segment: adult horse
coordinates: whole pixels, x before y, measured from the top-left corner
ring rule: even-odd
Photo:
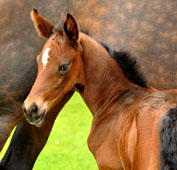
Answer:
[[[177,83],[176,72],[176,67],[177,61],[176,50],[177,40],[176,36],[177,26],[177,17],[176,12],[177,4],[177,0],[170,0],[166,1],[160,0],[154,2],[153,0],[142,0],[130,1],[112,0],[108,1],[102,0],[93,0],[89,1],[85,0],[80,1],[68,0],[45,0],[45,4],[43,0],[0,0],[0,55],[1,61],[0,65],[1,71],[0,84],[0,94],[1,98],[0,103],[1,108],[0,119],[0,130],[1,128],[0,144],[1,148],[9,135],[13,127],[22,119],[16,131],[9,149],[1,164],[8,169],[31,169],[35,160],[46,141],[51,129],[55,117],[52,118],[51,123],[39,129],[26,123],[21,110],[21,104],[23,100],[27,95],[33,83],[36,76],[36,58],[41,48],[44,41],[36,36],[35,32],[32,27],[32,23],[29,19],[29,12],[34,7],[39,8],[41,12],[55,23],[68,12],[74,14],[81,24],[88,28],[94,38],[107,42],[116,49],[121,48],[131,50],[136,56],[140,65],[148,65],[149,68],[145,67],[146,76],[149,84],[160,89],[175,88]],[[37,135],[43,131],[47,133],[39,139]],[[58,107],[56,113],[61,109]],[[92,26],[90,30],[90,25]],[[8,118],[8,123],[6,122]]]
[[[37,126],[41,126],[49,112],[66,94],[72,90],[78,91],[93,115],[93,120],[90,134],[88,138],[88,145],[90,150],[96,159],[98,166],[100,170],[131,170],[155,170],[176,169],[177,165],[177,144],[176,140],[177,136],[177,90],[158,91],[148,86],[136,66],[136,62],[128,53],[112,51],[107,45],[103,44],[103,46],[90,37],[83,33],[79,32],[77,24],[74,18],[69,13],[63,25],[59,24],[55,26],[47,20],[39,15],[37,10],[32,10],[32,18],[37,31],[40,35],[48,38],[38,58],[38,74],[30,93],[24,103],[23,107],[25,115],[30,123]]]
[[[54,109],[50,112],[53,112],[53,116],[46,118],[49,120],[43,127],[39,128],[32,126],[27,123],[21,108],[24,99],[30,91],[32,84],[36,76],[36,72],[37,68],[36,63],[36,57],[33,55],[37,55],[40,48],[43,42],[35,36],[34,31],[32,34],[30,28],[31,22],[28,22],[30,17],[29,12],[34,5],[39,6],[43,1],[39,1],[35,2],[34,0],[30,1],[16,0],[6,0],[4,1],[0,1],[0,54],[1,61],[0,66],[0,138],[0,150],[1,150],[10,133],[16,124],[18,124],[16,129],[11,143],[4,157],[1,162],[0,169],[15,170],[28,170],[32,169],[34,163],[38,155],[44,146],[47,140],[49,134],[53,125],[55,119],[58,113],[65,103],[71,96],[73,92],[71,92],[66,96],[64,98],[65,101],[58,103]],[[26,29],[26,33],[22,33],[22,29]],[[54,10],[54,5],[52,5],[52,6]]]

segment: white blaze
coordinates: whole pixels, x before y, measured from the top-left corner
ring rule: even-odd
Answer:
[[[48,63],[48,58],[50,57],[49,54],[50,49],[51,48],[47,47],[44,52],[42,58],[43,67],[45,67]]]

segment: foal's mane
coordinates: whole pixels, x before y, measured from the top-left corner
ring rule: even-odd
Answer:
[[[143,75],[140,71],[136,61],[130,54],[130,53],[123,51],[116,51],[111,49],[106,43],[100,42],[100,43],[108,52],[117,62],[118,64],[122,69],[126,77],[134,83],[142,87],[147,87],[146,85],[146,81]]]

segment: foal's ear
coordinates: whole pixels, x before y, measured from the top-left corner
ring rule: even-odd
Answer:
[[[76,22],[72,15],[68,14],[67,13],[67,17],[64,23],[63,29],[65,33],[69,40],[75,41],[75,43],[78,39],[79,35],[78,27]]]
[[[53,32],[54,25],[46,19],[38,14],[38,13],[37,9],[33,9],[31,12],[31,17],[37,32],[38,32],[39,35],[46,38],[50,38],[49,37]]]

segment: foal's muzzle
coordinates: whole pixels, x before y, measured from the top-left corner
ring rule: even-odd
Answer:
[[[25,106],[25,102],[22,107],[23,110],[25,114],[27,119],[29,122],[29,123],[33,124],[37,126],[40,125],[45,115],[46,111],[47,110],[40,110],[37,104],[35,103],[34,103],[27,109]]]

